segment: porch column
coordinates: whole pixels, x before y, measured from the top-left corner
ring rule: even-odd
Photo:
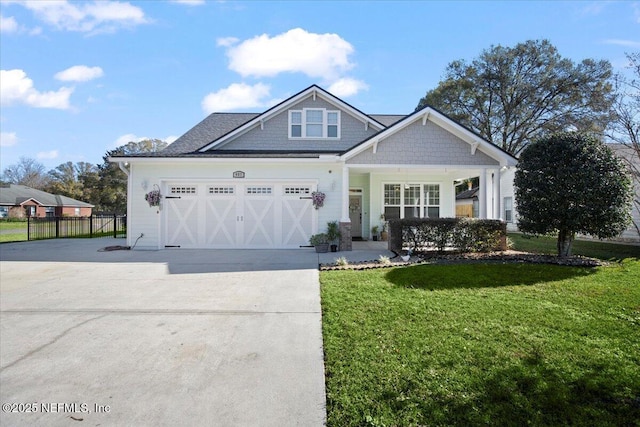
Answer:
[[[343,165],[342,172],[342,197],[341,222],[350,222],[349,209],[349,168],[345,165]]]
[[[501,219],[502,216],[500,208],[500,203],[501,199],[500,192],[500,169],[494,170],[492,175],[493,177],[493,189],[492,193],[493,199],[493,212],[492,219]]]
[[[339,249],[341,251],[352,251],[352,242],[351,223],[349,213],[349,168],[345,165],[343,165],[342,172],[342,206],[341,219],[339,225],[341,235]]]
[[[479,203],[479,210],[478,214],[481,219],[487,219],[487,181],[486,177],[487,173],[486,169],[483,169],[479,176],[479,189],[478,193]]]

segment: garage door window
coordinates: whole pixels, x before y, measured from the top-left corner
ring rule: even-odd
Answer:
[[[272,187],[268,186],[269,187],[263,186],[251,186],[246,188],[246,194],[251,195],[253,195],[272,194]]]
[[[311,193],[311,188],[309,187],[285,187],[284,192],[285,195],[300,195],[302,194],[307,195]]]
[[[194,186],[173,186],[171,187],[170,188],[170,193],[173,194],[196,194],[196,187]]]
[[[208,191],[210,195],[230,194],[234,194],[234,187],[209,187]]]

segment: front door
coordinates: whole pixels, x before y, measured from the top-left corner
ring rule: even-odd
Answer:
[[[351,229],[352,237],[362,238],[362,195],[349,195],[349,215],[351,223]]]

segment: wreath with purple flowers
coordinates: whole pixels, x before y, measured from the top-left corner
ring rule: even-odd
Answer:
[[[323,206],[326,195],[322,192],[317,191],[313,192],[312,192],[311,196],[313,205],[316,210]]]
[[[157,189],[151,191],[145,195],[145,199],[148,203],[150,207],[155,207],[160,205],[161,200],[162,196],[160,191],[161,190]]]

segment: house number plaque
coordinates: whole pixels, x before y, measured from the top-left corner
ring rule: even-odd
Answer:
[[[245,178],[245,172],[243,171],[234,171],[233,174],[233,178]]]

